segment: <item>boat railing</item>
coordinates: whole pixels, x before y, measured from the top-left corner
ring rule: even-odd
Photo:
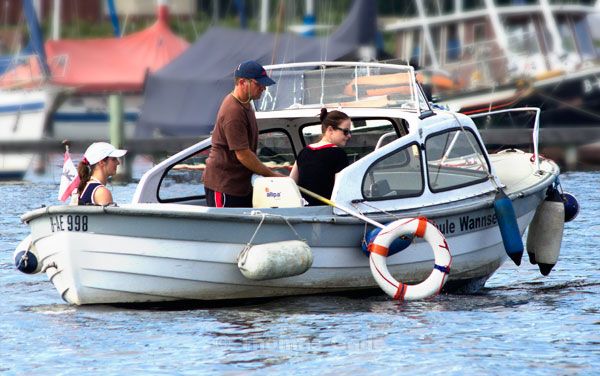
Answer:
[[[491,117],[491,116],[505,113],[518,112],[535,112],[534,120],[534,124],[532,132],[533,157],[536,164],[536,170],[539,171],[540,169],[539,152],[539,121],[541,112],[540,108],[534,107],[521,107],[519,108],[515,108],[492,111],[478,114],[471,115],[469,116],[473,119],[485,117]]]
[[[0,76],[0,88],[5,89],[17,89],[21,88],[34,87],[48,81],[58,78],[64,77],[68,68],[69,59],[67,55],[56,55],[47,62],[51,72],[51,77],[45,77],[41,68],[41,63],[38,55],[33,54],[31,55],[17,55],[10,58],[11,60],[6,69]]]

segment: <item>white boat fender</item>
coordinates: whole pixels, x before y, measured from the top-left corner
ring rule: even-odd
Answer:
[[[36,251],[31,239],[31,235],[28,235],[18,244],[13,254],[13,259],[15,263],[16,268],[20,271],[27,274],[32,274],[39,273],[41,269],[41,264],[38,260],[39,258]]]
[[[530,224],[526,244],[531,264],[538,264],[541,274],[545,276],[548,275],[558,260],[564,227],[565,209],[561,196],[555,188],[549,187],[547,191],[547,197],[538,207]]]
[[[312,266],[313,260],[312,251],[306,242],[299,240],[284,241],[267,243],[257,245],[247,246],[242,251],[238,257],[238,267],[243,275],[247,278],[253,280],[265,280],[290,277],[305,273]]]
[[[438,294],[444,285],[450,270],[452,259],[446,240],[439,230],[425,218],[409,218],[394,221],[382,229],[370,246],[370,268],[375,279],[384,292],[395,300],[416,300],[426,298]],[[431,247],[434,254],[434,267],[428,278],[416,285],[409,285],[399,282],[389,273],[386,263],[390,245],[394,240],[403,235],[422,237]]]

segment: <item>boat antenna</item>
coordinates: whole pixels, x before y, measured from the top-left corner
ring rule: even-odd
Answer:
[[[283,23],[284,7],[284,1],[280,0],[279,3],[278,11],[278,15],[276,23],[275,38],[272,54],[271,60],[271,64],[275,64],[276,51],[277,51],[281,32],[281,28]]]

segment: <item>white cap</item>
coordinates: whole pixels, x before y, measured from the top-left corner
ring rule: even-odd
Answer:
[[[109,143],[103,142],[97,142],[91,144],[84,153],[84,157],[90,165],[94,165],[107,157],[114,157],[118,158],[123,156],[128,152],[125,150],[117,149]]]

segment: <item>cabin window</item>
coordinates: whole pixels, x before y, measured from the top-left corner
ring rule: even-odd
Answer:
[[[489,165],[486,159],[485,154],[475,135],[469,130],[459,129],[436,134],[428,137],[425,143],[429,186],[432,192],[441,192],[482,182],[488,178]]]
[[[584,60],[589,59],[594,59],[597,55],[595,49],[594,43],[591,36],[591,32],[588,25],[586,18],[583,18],[578,20],[574,21],[574,27],[573,27],[577,44],[579,47],[581,55]]]
[[[205,163],[210,151],[210,146],[169,167],[166,171],[161,181],[158,191],[158,198],[159,202],[169,202],[188,201],[196,199],[201,199],[205,196],[204,187],[202,183],[202,175],[206,165]]]
[[[378,148],[397,139],[398,133],[393,121],[389,119],[381,118],[383,119],[352,119],[351,130],[352,128],[352,136],[348,141],[344,149],[348,157],[349,162],[353,163]],[[301,131],[305,146],[317,142],[322,138],[321,124],[314,124],[303,127]],[[401,125],[406,129],[406,124]]]
[[[418,196],[423,192],[423,174],[419,147],[415,144],[410,144],[399,150],[380,159],[370,166],[363,179],[362,188],[363,197],[367,200],[385,200]]]
[[[295,154],[289,134],[281,130],[275,131],[265,131],[260,133],[258,140],[257,154],[260,161],[273,170],[288,175],[295,161]]]
[[[461,46],[460,39],[458,33],[458,29],[457,25],[447,25],[446,28],[448,36],[447,35],[445,63],[459,62],[461,58]]]
[[[568,52],[576,53],[577,51],[576,43],[570,25],[570,19],[565,17],[566,18],[558,18],[558,27],[560,35],[561,35],[563,48]]]
[[[484,8],[485,8],[484,0],[464,0],[463,5],[463,9],[468,11],[469,10],[478,10]]]

